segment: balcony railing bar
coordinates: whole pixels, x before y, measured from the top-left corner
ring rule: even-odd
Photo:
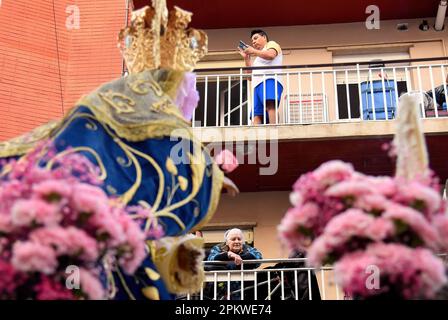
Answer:
[[[267,115],[266,90],[266,80],[274,77],[275,88],[279,88],[281,80],[283,91],[282,95],[278,97],[278,89],[272,96],[276,108],[275,123],[279,125],[326,123],[337,122],[391,120],[395,118],[399,97],[402,93],[413,91],[413,87],[432,96],[432,100],[421,95],[420,111],[423,118],[436,118],[448,116],[446,100],[439,92],[447,87],[445,75],[448,64],[428,64],[429,61],[443,58],[393,60],[383,61],[384,65],[369,68],[365,63],[357,63],[328,64],[325,66],[350,66],[346,69],[304,70],[270,70],[262,74],[251,75],[243,72],[244,68],[238,68],[239,74],[210,74],[202,73],[198,75],[198,82],[205,88],[201,92],[202,106],[194,111],[193,126],[208,127],[224,127],[252,125],[253,120],[254,106],[251,86],[249,80],[256,76],[262,77],[263,94],[261,98],[265,101],[258,112]],[[403,65],[410,61],[428,62],[420,65]],[[267,117],[262,116],[261,123],[267,125]],[[387,62],[400,62],[395,65],[386,66]],[[393,73],[392,80],[387,74]],[[216,81],[216,92],[213,85]]]
[[[197,73],[218,71],[218,72],[247,70],[282,69],[305,69],[312,68],[333,67],[356,66],[357,64],[362,65],[370,65],[373,63],[369,61],[363,61],[361,62],[332,63],[320,64],[292,65],[273,66],[259,67],[238,67],[216,68],[209,68],[195,69],[194,72]],[[419,62],[440,61],[448,61],[448,57],[433,57],[429,58],[405,59],[384,60],[380,63],[385,65],[388,64],[407,63],[407,64]]]
[[[413,66],[412,65],[393,67],[383,67],[363,68],[359,68],[360,72],[365,71],[373,70],[372,71],[385,69],[404,68],[408,73],[410,69],[414,69],[434,67],[447,67],[447,64],[422,64]],[[205,75],[201,74],[196,75],[199,81],[200,81],[206,77],[210,78],[213,77],[225,77],[237,79],[241,77],[245,80],[252,79],[253,75],[249,74],[245,74],[241,75],[240,73],[225,74],[219,73],[209,73]],[[305,74],[314,73],[317,71],[279,71],[277,72],[267,72],[262,75],[264,76],[287,76],[288,74],[307,73]],[[347,71],[349,72],[357,72],[358,68],[357,67],[349,69],[329,69],[319,70],[319,72],[330,73],[334,72],[339,73]],[[240,83],[235,83],[229,88],[233,88],[238,85]],[[276,66],[268,69],[270,70],[276,69]],[[296,69],[292,65],[289,69]],[[213,70],[220,71],[219,69],[215,69]],[[406,60],[398,60],[401,61],[408,61]],[[261,77],[261,74],[256,76]],[[227,92],[228,88],[224,90]],[[265,69],[265,67],[259,67]]]

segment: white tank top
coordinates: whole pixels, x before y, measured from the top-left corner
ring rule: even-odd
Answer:
[[[260,57],[256,57],[253,62],[252,66],[281,66],[283,58],[282,51],[280,47],[277,43],[273,41],[269,41],[261,51],[265,51],[271,48],[277,50],[277,55],[274,59],[270,60],[264,59]],[[252,70],[252,87],[254,88],[264,80],[262,79],[276,79],[282,84],[282,76],[277,74],[277,75],[274,74],[284,71],[281,69],[264,69],[260,70]]]

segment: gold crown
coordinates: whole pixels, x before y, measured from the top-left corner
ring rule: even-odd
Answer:
[[[195,68],[196,64],[207,52],[207,47],[208,39],[206,33],[200,30],[190,29],[186,29],[191,20],[192,13],[181,9],[175,6],[173,10],[168,14],[166,0],[152,0],[152,6],[147,6],[139,10],[133,12],[130,26],[122,30],[119,35],[119,46],[122,51],[127,67],[130,73],[137,73],[142,71],[162,68],[180,71],[191,71]]]

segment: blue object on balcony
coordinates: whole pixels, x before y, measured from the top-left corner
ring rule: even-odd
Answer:
[[[385,110],[387,109],[387,119],[392,119],[395,115],[396,106],[395,93],[395,81],[389,80],[384,79],[384,83],[382,80],[378,80],[362,82],[361,84],[363,119],[366,120],[386,120]],[[373,105],[375,108],[375,119],[373,113]],[[372,92],[373,94],[373,104],[372,101]],[[386,109],[384,104],[386,101]],[[383,83],[384,85],[384,91],[383,88]]]

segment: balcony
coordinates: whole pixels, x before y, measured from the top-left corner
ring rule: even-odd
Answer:
[[[339,300],[344,299],[344,294],[334,282],[333,267],[329,266],[322,267],[318,269],[305,266],[306,257],[289,259],[244,260],[241,270],[223,270],[205,271],[205,277],[203,287],[199,293],[178,297],[178,299],[195,300],[307,300],[319,299],[326,300]],[[213,261],[204,261],[205,270],[218,269],[220,265],[226,264],[229,262]],[[261,263],[261,267],[254,269],[250,268],[251,265]]]
[[[337,284],[334,277],[333,266],[323,266],[319,268],[306,267],[306,258],[243,260],[241,270],[223,270],[205,271],[205,278],[201,292],[178,297],[178,299],[195,300],[246,300],[250,301],[258,300],[351,300]],[[220,261],[205,261],[204,269],[209,270],[228,263]],[[446,266],[448,264],[447,254],[439,254]],[[250,265],[262,263],[260,267],[248,270]]]
[[[268,70],[262,75],[256,75],[261,79],[273,78],[282,82],[284,88],[280,104],[275,103],[279,110],[276,122],[282,126],[311,125],[322,125],[346,123],[368,123],[394,119],[399,96],[407,92],[416,91],[427,92],[434,97],[437,86],[447,87],[446,76],[447,76],[445,58],[395,60],[389,61],[309,65],[300,65],[276,67],[255,67],[208,69],[198,69],[198,89],[201,97],[199,107],[195,110],[193,128],[206,128],[249,127],[253,125],[249,115],[253,112],[251,81],[252,79],[251,70]],[[423,119],[438,119],[448,116],[446,105],[439,105],[434,110],[432,102],[422,101],[421,110]],[[372,105],[376,112],[372,112]]]
[[[251,80],[253,68],[196,69],[200,101],[193,117],[193,126],[195,134],[202,143],[226,143],[237,152],[243,149],[244,164],[235,179],[242,191],[261,191],[288,190],[299,175],[315,168],[322,162],[333,159],[339,159],[353,163],[357,170],[374,175],[392,175],[394,164],[380,146],[390,141],[395,131],[395,118],[399,97],[406,92],[416,91],[425,92],[420,103],[423,126],[429,150],[431,165],[443,182],[448,176],[445,164],[444,146],[448,143],[448,111],[445,97],[432,99],[441,88],[446,92],[447,65],[445,57],[436,58],[307,65],[294,65],[271,68],[262,77],[282,80],[283,92],[278,107],[277,124],[253,125],[250,115],[253,111]],[[255,170],[262,166],[259,159],[252,162],[244,161],[251,152],[251,142],[274,141],[278,144],[266,148],[278,153],[278,171],[268,176],[260,176],[254,181]]]

